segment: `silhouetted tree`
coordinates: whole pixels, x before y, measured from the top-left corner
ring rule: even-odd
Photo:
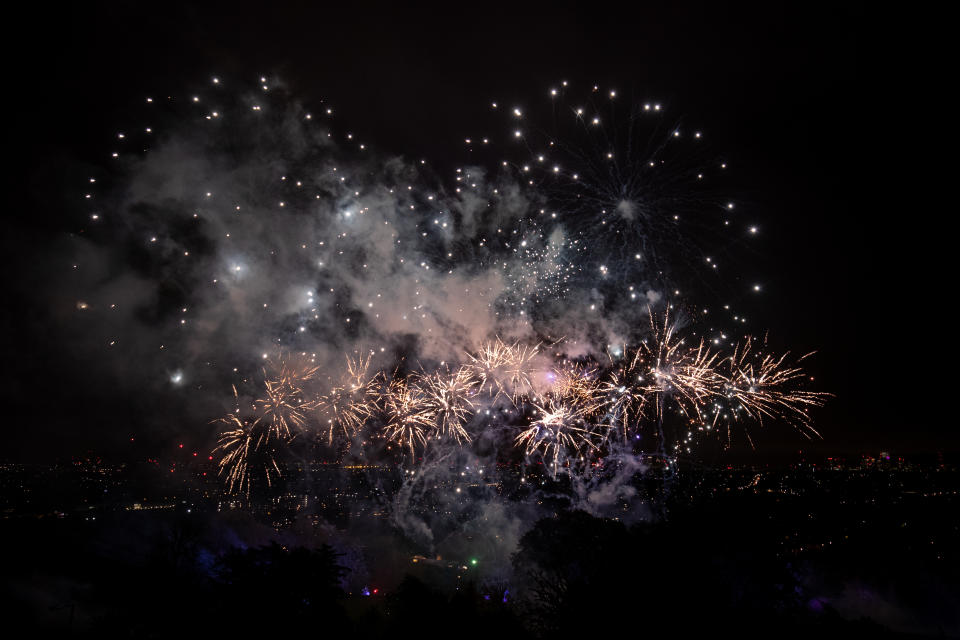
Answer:
[[[288,549],[274,542],[270,545],[248,550],[235,550],[225,555],[217,567],[219,612],[226,627],[249,632],[255,630],[291,630],[346,629],[346,617],[338,601],[343,595],[340,582],[347,570],[337,563],[337,554],[327,545],[314,549],[298,548]]]
[[[628,553],[630,536],[623,524],[612,520],[594,518],[583,511],[567,511],[556,517],[541,520],[522,537],[513,562],[525,592],[525,612],[531,625],[540,633],[583,633],[596,629],[599,615],[607,616],[628,601],[621,589],[636,569],[636,564]]]

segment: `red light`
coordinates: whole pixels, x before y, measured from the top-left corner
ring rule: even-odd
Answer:
[[[181,448],[182,449],[184,445],[183,444],[179,444],[179,448]]]
[[[192,455],[195,457],[197,456],[197,453],[195,452],[194,451]]]
[[[378,589],[376,587],[373,591],[374,594],[377,594],[378,593]]]

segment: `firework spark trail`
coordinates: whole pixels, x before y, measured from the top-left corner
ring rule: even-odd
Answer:
[[[255,400],[255,406],[260,413],[262,420],[270,426],[264,435],[265,440],[269,441],[271,437],[275,440],[290,440],[307,427],[310,412],[315,409],[317,404],[315,400],[304,397],[304,392],[302,388],[292,385],[289,380],[278,381],[272,380],[265,380],[265,397]]]
[[[326,394],[319,397],[317,407],[326,419],[328,444],[332,444],[335,435],[340,433],[348,443],[378,411],[380,406],[380,396],[378,389],[382,376],[381,372],[370,375],[369,369],[372,356],[352,358],[346,355],[346,369],[338,384]]]
[[[662,422],[668,398],[672,400],[681,414],[692,420],[702,421],[702,410],[704,403],[715,391],[716,374],[711,367],[716,358],[702,343],[694,350],[685,348],[683,339],[676,333],[676,325],[669,322],[669,314],[665,314],[662,325],[655,320],[655,315],[650,311],[651,339],[644,342],[639,347],[648,366],[649,375],[645,389],[654,396],[657,419]]]
[[[238,398],[236,409],[217,421],[226,425],[215,450],[224,452],[219,465],[230,491],[250,491],[253,454],[264,455],[263,471],[268,485],[281,472],[274,456],[278,446],[288,446],[300,431],[312,429],[306,411],[319,406],[328,417],[326,428],[329,442],[338,428],[349,440],[383,414],[382,436],[416,458],[418,448],[426,448],[430,440],[446,440],[462,448],[473,441],[466,425],[480,402],[494,403],[502,394],[519,407],[530,407],[538,417],[512,441],[529,456],[537,454],[556,471],[564,461],[600,453],[600,444],[614,433],[625,442],[631,433],[640,431],[648,422],[647,406],[656,406],[654,425],[660,434],[662,448],[667,449],[665,420],[675,413],[682,418],[672,449],[690,451],[694,431],[713,431],[720,420],[726,420],[728,446],[731,423],[779,418],[809,437],[817,436],[809,409],[822,406],[830,394],[796,388],[806,375],[798,364],[787,364],[788,353],[778,357],[756,348],[751,337],[736,346],[731,356],[723,357],[700,340],[695,347],[687,347],[666,315],[661,323],[651,314],[651,337],[633,350],[624,349],[621,363],[608,351],[609,366],[601,370],[594,364],[564,362],[551,371],[552,386],[544,394],[533,393],[531,381],[536,371],[533,357],[539,350],[497,340],[487,343],[452,373],[447,369],[394,378],[385,388],[379,383],[385,374],[370,371],[370,358],[347,358],[340,385],[314,402],[299,385],[312,380],[317,370],[304,365],[282,364],[262,380],[268,394],[254,403],[254,417],[241,418]],[[529,394],[517,394],[518,387],[531,390]],[[750,444],[754,444],[747,427],[743,427]]]
[[[315,358],[304,353],[294,354],[288,354],[281,351],[276,359],[268,359],[263,369],[264,378],[275,385],[287,385],[293,388],[299,388],[315,377],[320,367],[315,364]]]
[[[252,486],[252,480],[250,469],[253,457],[263,452],[263,466],[264,476],[268,485],[272,486],[272,477],[275,473],[278,478],[282,475],[274,457],[272,449],[261,450],[261,446],[265,441],[267,428],[261,423],[260,418],[245,419],[240,416],[239,397],[234,385],[235,410],[226,416],[215,421],[225,424],[229,427],[218,435],[218,443],[213,452],[223,451],[223,455],[218,463],[218,474],[225,479],[229,493],[245,493],[249,496]]]
[[[229,492],[233,493],[236,487],[241,491],[247,479],[247,463],[253,438],[250,425],[240,420],[233,414],[221,420],[234,428],[223,430],[218,437],[218,443],[213,452],[221,451],[225,452],[218,463],[220,475],[225,477]]]
[[[567,363],[553,371],[554,385],[543,397],[534,397],[532,402],[541,419],[532,423],[526,432],[535,427],[538,432],[536,437],[544,446],[544,454],[553,456],[554,472],[561,453],[556,447],[562,447],[569,456],[595,452],[598,448],[593,442],[600,434],[596,429],[600,428],[601,409],[604,403],[604,397],[601,386],[597,382],[597,370],[595,366],[576,363]],[[533,440],[527,437],[525,451],[529,456]],[[543,435],[549,439],[551,429],[553,436],[552,446],[544,442]]]
[[[390,441],[409,450],[411,459],[415,458],[416,448],[426,446],[428,433],[432,426],[435,416],[428,404],[426,395],[419,387],[404,379],[394,379],[388,386],[383,399],[387,421],[384,427],[385,437]]]
[[[418,380],[417,384],[426,396],[425,405],[433,414],[435,422],[435,434],[437,438],[450,438],[459,443],[472,441],[471,437],[465,427],[465,423],[474,412],[476,406],[474,400],[479,382],[474,378],[472,370],[465,366],[457,369],[453,374],[445,373],[437,373],[423,376]]]
[[[510,348],[511,358],[506,368],[509,383],[513,391],[512,397],[515,403],[523,395],[530,393],[532,389],[532,367],[534,358],[539,354],[540,344],[532,346],[522,344],[518,342]]]
[[[725,375],[717,374],[723,382],[723,393],[733,406],[730,415],[733,421],[739,419],[740,410],[747,416],[762,425],[764,417],[783,420],[794,427],[807,438],[821,436],[812,425],[809,409],[822,406],[831,394],[792,388],[792,384],[804,378],[805,374],[800,367],[786,364],[789,353],[785,353],[779,357],[754,348],[753,339],[749,337],[736,346],[733,354],[723,361],[729,366]],[[808,354],[799,359],[798,363],[812,354]]]
[[[682,392],[685,398],[692,398],[691,403],[696,409],[696,414],[699,420],[705,403],[721,391],[723,380],[715,368],[719,358],[719,353],[711,351],[702,339],[695,349],[689,349],[684,355],[679,366],[675,367],[674,383]]]
[[[313,363],[313,359],[303,354],[296,356],[288,356],[282,353],[276,361],[270,360],[263,369],[265,396],[254,401],[254,406],[260,414],[260,419],[269,426],[262,437],[268,441],[271,437],[277,440],[290,440],[299,432],[307,428],[310,412],[316,408],[318,402],[309,396],[303,386],[314,378],[319,368]]]
[[[507,345],[499,337],[492,341],[482,344],[476,354],[467,353],[469,360],[467,366],[479,381],[478,391],[490,393],[495,399],[502,396],[516,404],[522,396],[532,389],[530,366],[534,358],[539,352],[539,344],[532,347],[518,343]]]
[[[602,401],[601,396],[601,391],[597,382],[597,367],[576,363],[553,370],[553,383],[552,392],[560,398],[568,398],[573,402],[581,406],[588,407],[588,413],[592,413]]]
[[[612,370],[608,379],[601,383],[600,388],[606,397],[609,418],[612,429],[622,435],[623,442],[627,440],[629,431],[638,427],[640,422],[645,416],[645,410],[648,400],[643,375],[643,350],[637,348],[631,357],[624,358],[624,363]],[[615,360],[608,350],[608,357],[611,363]],[[624,348],[623,353],[627,353]]]
[[[542,404],[551,400],[564,405],[581,420],[598,428],[603,426],[603,410],[607,400],[603,387],[598,381],[598,369],[594,366],[568,362],[565,366],[553,370],[554,382],[552,389],[544,397],[535,399]]]
[[[588,451],[596,451],[597,447],[593,441],[598,435],[585,420],[586,416],[584,411],[565,403],[559,398],[550,397],[533,405],[539,417],[516,436],[515,443],[519,446],[523,446],[526,456],[538,451],[545,462],[549,462],[551,472],[555,475],[561,464],[569,456],[575,456]]]

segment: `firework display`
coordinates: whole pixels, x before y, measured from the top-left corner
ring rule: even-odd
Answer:
[[[457,442],[469,442],[471,438],[464,425],[465,421],[472,415],[475,405],[472,399],[478,382],[472,376],[468,368],[464,367],[451,374],[445,372],[433,374],[423,378],[419,385],[426,395],[426,404],[435,421],[435,435],[440,438],[451,438]]]
[[[340,382],[329,391],[316,399],[316,405],[325,419],[328,443],[332,443],[335,435],[342,435],[347,441],[362,428],[365,422],[375,414],[379,404],[377,389],[380,379],[380,374],[369,375],[370,358],[352,358],[346,355],[346,367]]]
[[[537,353],[538,346],[529,347],[516,343],[512,345],[505,344],[499,337],[494,340],[481,345],[475,356],[468,353],[469,361],[468,368],[477,379],[480,390],[492,393],[495,398],[501,396],[515,400],[523,394],[524,390],[529,389],[531,385],[528,368],[530,362]]]
[[[420,388],[401,379],[393,381],[388,387],[384,400],[387,418],[384,428],[387,439],[408,450],[411,457],[416,455],[417,448],[425,446],[427,442],[428,432],[435,416],[428,406],[428,398]]]
[[[465,135],[465,164],[451,170],[377,151],[356,133],[339,129],[330,104],[306,107],[265,76],[253,87],[232,88],[218,77],[189,97],[146,97],[144,124],[117,134],[112,181],[124,186],[97,192],[97,177],[90,177],[90,209],[74,270],[89,275],[74,313],[101,318],[102,345],[136,344],[125,356],[165,368],[168,387],[181,390],[208,422],[211,393],[233,386],[235,402],[212,435],[221,475],[231,492],[249,493],[254,483],[270,484],[282,473],[278,459],[300,443],[319,444],[349,456],[387,456],[409,467],[435,449],[484,449],[547,465],[551,473],[577,473],[615,453],[687,455],[704,434],[730,442],[737,431],[775,421],[790,425],[805,437],[817,437],[810,411],[824,404],[829,394],[805,389],[809,377],[789,354],[775,355],[753,337],[738,303],[763,291],[762,284],[723,279],[711,243],[728,247],[756,239],[759,230],[722,191],[727,162],[711,156],[700,131],[684,127],[660,102],[624,98],[615,89],[561,82],[547,91],[545,108],[489,103],[492,120],[481,135]],[[157,282],[127,311],[111,301],[128,281],[101,277],[82,258],[118,245],[133,248],[132,281]]]
[[[527,455],[547,462],[554,472],[572,461],[600,458],[621,440],[628,441],[654,426],[663,444],[654,448],[675,455],[688,448],[689,436],[670,440],[662,429],[672,421],[686,430],[714,431],[721,423],[729,440],[731,423],[752,420],[761,425],[763,418],[784,420],[806,437],[819,435],[812,427],[809,408],[822,406],[830,394],[802,390],[794,384],[803,379],[803,369],[788,361],[789,354],[774,356],[755,349],[753,339],[748,337],[727,357],[701,343],[687,347],[665,319],[655,324],[650,339],[606,366],[575,364],[550,372],[553,385],[547,392],[510,395],[512,405],[530,410],[529,422],[516,433],[513,443]],[[411,374],[406,378],[396,377],[377,392],[365,384],[364,401],[350,407],[337,434],[350,440],[363,434],[364,429],[399,446],[412,462],[434,439],[468,447],[472,440],[469,423],[478,406],[495,406],[505,385],[533,378],[535,371],[515,368],[528,360],[525,349],[508,349],[513,359],[496,350],[506,367],[497,378],[488,369],[465,365],[453,371]],[[276,383],[265,379],[267,395],[256,403],[253,422],[243,422],[234,412],[219,421],[229,426],[221,435],[222,469],[228,482],[235,485],[247,474],[246,457],[279,433],[288,435],[279,442],[292,441],[289,429],[280,432],[274,425],[281,415],[303,429],[302,411],[330,401],[322,398],[299,400],[295,408],[270,402]],[[251,432],[262,422],[268,425],[253,446]],[[315,432],[333,438],[320,420],[315,423]],[[289,392],[289,396],[306,397],[303,387]],[[375,380],[386,376],[380,371],[369,379]],[[469,362],[476,362],[473,355],[465,354]]]
[[[273,477],[280,476],[280,469],[273,454],[275,447],[270,445],[270,437],[274,429],[265,425],[259,418],[241,418],[237,391],[234,386],[234,395],[237,405],[233,412],[215,421],[226,425],[218,436],[218,443],[213,452],[223,453],[218,463],[220,475],[224,477],[229,491],[250,493],[253,480],[251,469],[255,467],[262,471],[262,477],[269,487]]]

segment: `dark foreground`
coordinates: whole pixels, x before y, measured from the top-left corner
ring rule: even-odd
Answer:
[[[98,510],[96,518],[8,509],[2,522],[3,616],[7,628],[31,628],[40,636],[148,638],[351,634],[363,637],[577,637],[614,634],[722,637],[835,637],[960,637],[960,516],[957,472],[941,468],[921,471],[793,471],[785,478],[749,473],[709,483],[725,489],[698,492],[680,483],[652,521],[627,524],[561,508],[554,516],[541,519],[522,535],[507,572],[493,576],[468,565],[476,559],[429,559],[386,521],[363,529],[362,558],[350,557],[333,546],[257,523],[255,514],[179,508]],[[339,532],[333,525],[323,528],[331,541]]]

